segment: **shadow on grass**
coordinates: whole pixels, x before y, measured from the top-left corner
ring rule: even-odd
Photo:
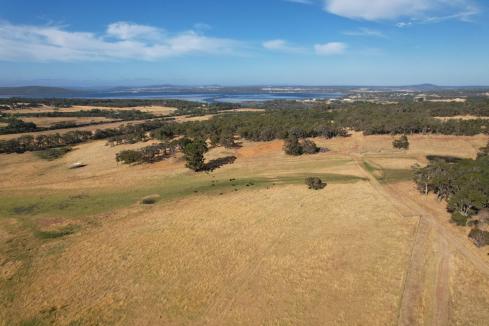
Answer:
[[[232,164],[237,160],[236,156],[229,156],[225,157],[212,160],[205,164],[203,171],[211,172],[225,165]]]
[[[55,239],[70,235],[75,233],[79,228],[80,227],[71,225],[64,228],[60,230],[44,231],[34,231],[34,234],[37,238],[42,239]]]

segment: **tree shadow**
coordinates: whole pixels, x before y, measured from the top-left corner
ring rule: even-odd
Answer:
[[[224,157],[212,160],[205,164],[204,168],[201,170],[205,171],[209,171],[211,172],[223,166],[223,165],[232,164],[237,160],[236,156],[228,156]]]

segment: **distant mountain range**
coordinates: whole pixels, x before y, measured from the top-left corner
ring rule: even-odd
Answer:
[[[83,91],[72,89],[57,87],[33,86],[25,86],[23,87],[0,87],[0,96],[5,97],[43,97],[63,97],[78,96],[82,96],[85,92]]]
[[[158,97],[163,96],[167,97],[172,95],[187,94],[280,94],[292,94],[296,93],[309,94],[346,93],[367,91],[386,92],[428,92],[462,90],[487,90],[489,87],[477,86],[465,86],[457,87],[453,86],[449,87],[430,84],[422,84],[418,85],[396,86],[279,86],[270,85],[266,86],[238,86],[234,87],[214,85],[201,86],[156,85],[141,87],[130,87],[96,88],[91,89],[36,86],[12,87],[0,87],[0,97],[24,97],[35,98],[58,97],[80,97],[119,98],[117,97],[129,98],[132,96],[150,98],[154,96]]]

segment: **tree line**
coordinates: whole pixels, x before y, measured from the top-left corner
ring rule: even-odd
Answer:
[[[426,113],[423,114],[408,108],[358,104],[337,109],[269,110],[262,112],[230,112],[217,115],[207,121],[196,121],[181,123],[172,122],[168,120],[160,119],[155,122],[147,121],[141,124],[111,129],[104,129],[98,130],[88,139],[101,139],[112,138],[113,144],[121,144],[147,140],[148,137],[164,141],[170,140],[178,136],[183,136],[193,139],[199,138],[210,139],[213,144],[227,144],[231,146],[235,146],[234,135],[253,141],[269,141],[275,139],[285,139],[292,135],[300,139],[314,137],[324,137],[328,138],[348,135],[348,129],[363,131],[365,135],[376,134],[396,134],[435,133],[457,135],[473,135],[481,133],[489,134],[489,120],[478,119],[474,120],[452,120],[444,122],[433,118]],[[23,146],[25,139],[21,141],[13,140],[8,143],[0,142],[0,152],[20,152],[28,150],[42,150],[37,145]]]
[[[419,191],[425,194],[432,193],[436,194],[439,199],[446,201],[448,210],[452,215],[452,220],[459,225],[466,225],[477,214],[482,210],[489,208],[489,164],[488,146],[483,148],[476,159],[446,159],[442,157],[433,157],[431,162],[425,167],[414,166],[413,171],[413,175]]]
[[[127,124],[116,128],[98,129],[94,132],[77,130],[64,133],[34,135],[25,135],[14,139],[6,140],[0,140],[0,153],[23,153],[27,151],[39,151],[59,147],[78,144],[92,140],[106,139],[111,137],[124,136],[129,138],[136,134],[145,133],[158,128],[167,123],[166,119],[156,119],[137,124]]]

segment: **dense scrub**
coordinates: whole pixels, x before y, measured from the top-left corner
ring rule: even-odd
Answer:
[[[409,149],[409,141],[406,135],[402,135],[399,139],[395,139],[393,142],[393,147],[397,149],[402,149],[406,150]]]
[[[313,141],[307,139],[299,140],[295,135],[291,135],[285,140],[283,148],[285,153],[289,155],[298,156],[304,154],[313,154],[318,153],[320,149]]]
[[[452,218],[454,222],[460,225],[466,225],[469,220],[482,209],[489,207],[489,156],[482,154],[476,160],[466,159],[453,162],[442,160],[435,160],[430,162],[426,167],[422,168],[418,166],[414,168],[414,179],[417,184],[420,191],[426,194],[432,192],[436,194],[440,200],[446,200],[448,205],[448,209],[452,214]]]
[[[154,138],[165,142],[181,135],[193,139],[199,138],[211,140],[211,144],[229,147],[235,147],[234,136],[238,135],[242,138],[253,141],[269,141],[275,139],[285,139],[292,136],[302,139],[312,137],[324,137],[329,138],[348,135],[348,129],[360,131],[367,135],[374,134],[394,134],[435,133],[455,135],[473,135],[481,133],[489,134],[489,120],[478,119],[470,120],[450,120],[445,122],[434,118],[433,115],[450,114],[449,109],[443,110],[441,103],[422,104],[376,105],[369,103],[357,103],[353,104],[336,104],[329,108],[318,108],[298,110],[268,110],[264,112],[255,112],[225,113],[217,115],[207,121],[197,121],[181,123],[172,123],[161,119],[132,126],[128,125],[120,128],[98,130],[85,140],[110,138],[109,142],[113,145],[143,141]],[[53,146],[36,140],[18,139],[0,143],[0,153],[23,152],[27,150],[38,150],[67,145],[56,141]],[[486,101],[477,105],[469,104],[446,104],[450,109],[453,105],[458,112],[474,112],[485,113]],[[194,112],[210,112],[199,104]],[[67,141],[68,145],[74,143]]]
[[[435,133],[451,135],[473,135],[481,133],[489,133],[489,121],[483,119],[465,120],[451,120],[444,122],[434,118],[430,110],[422,110],[422,106],[383,106],[360,105],[346,109],[339,110],[335,120],[338,125],[360,131],[367,135],[378,134],[405,134],[428,133]]]
[[[121,162],[125,164],[146,163],[154,163],[168,158],[175,154],[177,148],[175,143],[160,143],[158,144],[151,145],[138,150],[126,150],[119,152],[116,156],[116,161]]]
[[[37,156],[43,159],[50,161],[55,160],[62,157],[69,152],[73,150],[72,149],[69,145],[65,147],[55,148],[51,148],[46,150],[37,152]]]
[[[1,121],[7,123],[7,126],[3,127],[0,128],[0,134],[6,134],[17,133],[30,132],[39,130],[39,128],[34,123],[30,122],[25,122],[19,119],[15,118],[5,118]]]

